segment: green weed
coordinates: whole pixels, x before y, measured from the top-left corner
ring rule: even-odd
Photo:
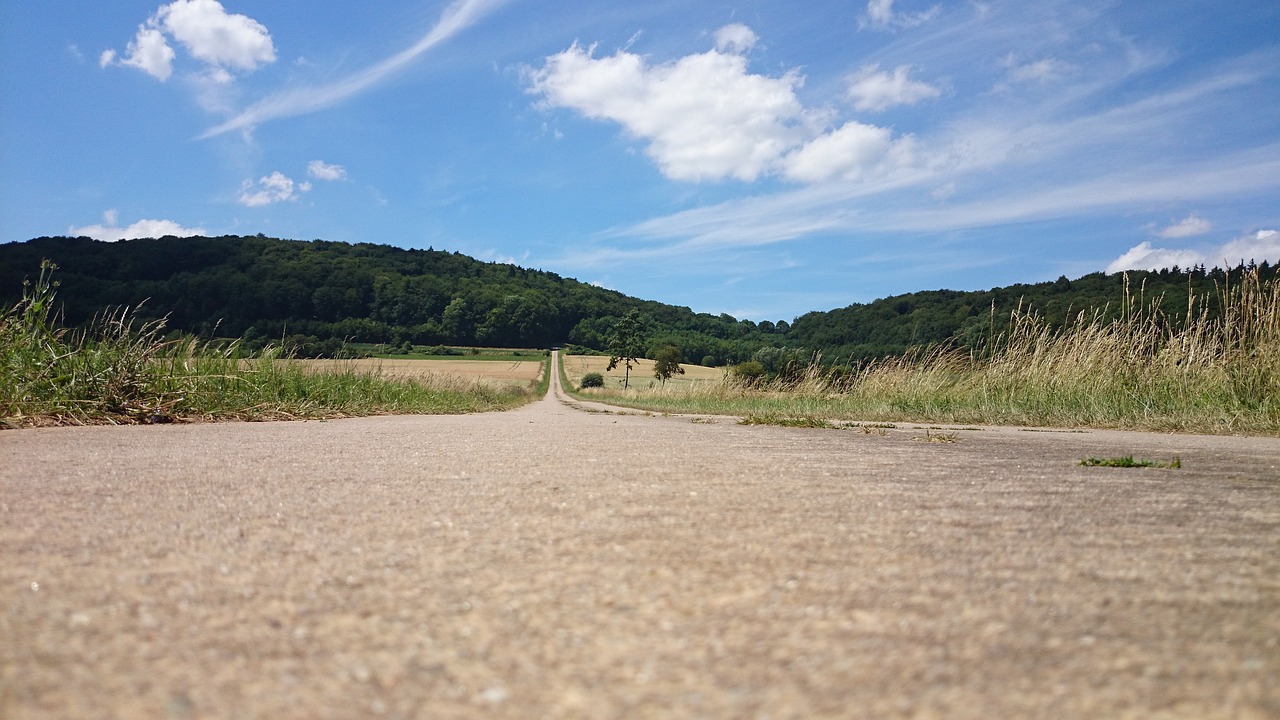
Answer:
[[[1089,458],[1082,460],[1079,464],[1086,467],[1145,468],[1155,468],[1178,469],[1182,467],[1181,459],[1175,455],[1170,462],[1164,462],[1149,460],[1136,460],[1131,456],[1108,458]]]

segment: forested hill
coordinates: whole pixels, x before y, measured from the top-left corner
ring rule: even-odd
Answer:
[[[540,347],[570,343],[601,350],[615,319],[635,308],[646,318],[650,348],[673,343],[689,361],[717,365],[757,358],[769,365],[782,356],[820,352],[827,362],[842,362],[899,353],[913,345],[947,342],[965,344],[988,334],[993,320],[999,327],[1019,304],[1033,307],[1055,324],[1085,308],[1120,308],[1125,278],[1097,273],[1075,279],[974,292],[930,291],[897,296],[830,311],[809,313],[791,322],[752,322],[634,298],[550,273],[479,261],[456,252],[408,250],[385,245],[279,240],[258,235],[134,240],[110,243],[84,238],[53,237],[0,245],[0,297],[8,307],[20,296],[23,279],[36,276],[42,258],[55,261],[66,323],[79,324],[106,307],[142,303],[142,317],[168,316],[169,328],[202,336],[243,337],[250,342],[285,339],[314,347],[337,347],[343,341],[427,345],[473,345],[503,347]],[[1134,295],[1163,299],[1165,309],[1174,315],[1185,308],[1188,290],[1212,299],[1227,275],[1196,268],[1186,271],[1136,272],[1127,277]],[[1274,277],[1276,269],[1265,264],[1258,269],[1264,279]]]

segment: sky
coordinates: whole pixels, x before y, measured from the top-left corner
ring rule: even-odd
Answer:
[[[381,0],[375,4],[327,0],[47,0],[0,0],[0,243],[66,233],[100,238],[243,234],[447,250],[549,271],[647,299],[755,320],[781,320],[901,293],[935,289],[973,290],[1135,268],[1280,260],[1280,3],[1270,0],[1125,2],[1102,0],[657,0]]]

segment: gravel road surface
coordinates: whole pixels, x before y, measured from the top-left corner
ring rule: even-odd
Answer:
[[[40,429],[0,432],[0,718],[1280,718],[1280,440],[1106,432],[1033,432],[1007,428],[831,430],[741,426],[728,419],[627,415],[563,401],[554,390],[548,398],[518,411],[468,416],[392,416],[337,421]],[[1082,458],[1126,456],[1183,462],[1180,469],[1082,468]]]

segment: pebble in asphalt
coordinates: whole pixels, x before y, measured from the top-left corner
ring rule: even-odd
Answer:
[[[394,416],[335,421],[42,429],[0,432],[0,718],[998,718],[1280,718],[1280,441],[1273,439],[981,428],[796,429],[737,425],[730,419],[644,416],[567,403],[554,393],[518,411],[466,416]],[[1180,469],[1082,468],[1080,459],[1125,455],[1183,461]]]

